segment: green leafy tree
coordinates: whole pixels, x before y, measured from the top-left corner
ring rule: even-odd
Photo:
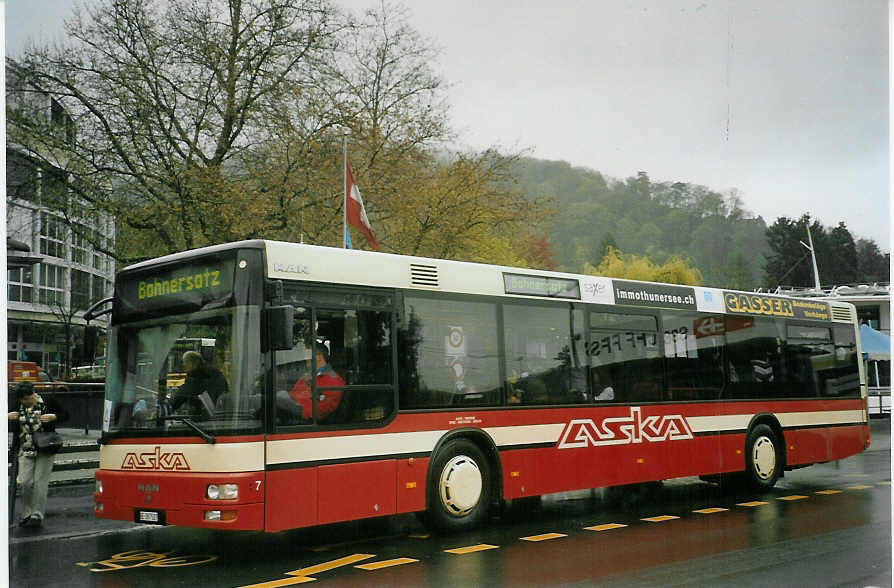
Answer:
[[[732,289],[746,290],[751,288],[755,281],[752,271],[752,266],[750,258],[745,253],[737,252],[732,255],[727,264],[725,269],[726,279],[724,283],[724,287]]]
[[[767,230],[767,238],[771,253],[766,262],[766,284],[772,288],[789,285],[805,287],[812,286],[814,282],[810,260],[810,252],[800,243],[807,238],[806,228],[810,222],[810,216],[805,214],[798,221],[780,216]],[[817,239],[822,233],[822,227],[818,222],[814,222],[811,228],[815,248],[817,243]]]
[[[839,222],[838,226],[828,232],[826,239],[826,249],[822,252],[825,263],[824,273],[820,274],[823,282],[827,284],[843,284],[852,283],[860,279],[858,269],[858,261],[856,245],[853,237],[844,222]]]
[[[768,242],[773,254],[768,258],[766,282],[772,287],[781,286],[812,287],[815,283],[809,250],[801,243],[806,243],[808,224],[813,242],[821,286],[852,283],[866,280],[866,274],[886,276],[887,272],[864,271],[868,264],[877,263],[882,254],[865,241],[859,249],[845,223],[841,222],[833,229],[827,229],[821,224],[806,214],[796,221],[781,216],[767,231]],[[879,270],[885,264],[878,264]]]
[[[875,241],[870,239],[857,239],[856,244],[858,271],[858,280],[870,283],[879,282],[890,282],[890,253],[882,253]]]

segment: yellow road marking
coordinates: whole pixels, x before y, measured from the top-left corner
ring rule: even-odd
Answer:
[[[807,496],[801,495],[788,495],[790,496],[778,497],[777,500],[786,501],[793,501],[800,500],[808,498]]]
[[[276,588],[303,583],[316,581],[316,578],[304,577],[292,577],[290,578],[284,578],[277,580],[244,586],[240,588]]]
[[[736,505],[740,506],[749,507],[755,507],[768,504],[767,502],[761,501],[752,501],[750,502],[739,503]]]
[[[417,539],[427,539],[431,537],[431,535],[427,533],[416,533],[408,535],[408,538]]]
[[[566,534],[554,533],[548,533],[544,534],[519,538],[522,540],[534,542],[549,540],[567,536]]]
[[[599,531],[603,531],[620,528],[626,527],[628,526],[624,524],[614,523],[604,524],[600,525],[585,527],[584,530]]]
[[[830,489],[828,490],[817,491],[816,494],[825,495],[831,495],[841,493],[843,491],[839,490]]]
[[[676,519],[679,519],[679,517],[670,515],[663,515],[659,516],[651,517],[640,519],[648,522],[663,522]]]
[[[726,508],[714,507],[712,508],[708,508],[695,510],[692,512],[703,514],[712,514],[721,512],[729,510]]]
[[[466,554],[485,550],[496,549],[499,547],[495,545],[485,544],[479,544],[470,546],[458,548],[443,550],[448,553],[459,554]]]
[[[374,570],[416,562],[420,560],[409,558],[399,558],[354,566],[356,568],[367,570]]]
[[[286,575],[299,576],[308,576],[340,567],[346,566],[364,560],[375,557],[375,555],[369,554],[354,554],[349,556],[301,569],[290,572],[286,572]]]
[[[285,575],[294,577],[276,580],[244,586],[240,588],[275,588],[314,581],[317,579],[309,576],[311,575],[352,564],[375,556],[371,554],[354,554],[349,556],[301,569],[285,573]]]
[[[860,484],[856,485],[848,486],[847,489],[856,490],[864,490],[870,488],[870,486],[866,485],[858,485]]]

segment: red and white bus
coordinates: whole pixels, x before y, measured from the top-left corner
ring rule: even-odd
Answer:
[[[171,255],[125,268],[117,276],[113,303],[100,466],[96,474],[95,513],[97,517],[203,528],[274,531],[399,513],[422,512],[430,526],[448,530],[469,529],[502,500],[681,477],[740,472],[740,479],[760,488],[770,488],[786,470],[854,455],[870,445],[865,384],[853,305],[699,287],[642,282],[267,241],[244,241]],[[204,370],[223,374],[191,386],[203,402],[185,403],[172,413],[170,400],[183,391],[168,388],[172,352],[191,340],[203,340]]]

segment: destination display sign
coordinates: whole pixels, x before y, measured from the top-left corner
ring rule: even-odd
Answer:
[[[821,320],[830,320],[831,316],[828,303],[821,301],[806,299],[797,299],[757,294],[724,291],[723,296],[724,305],[726,312],[734,314],[743,314]]]
[[[530,275],[503,273],[505,293],[522,295],[574,299],[580,299],[580,287],[577,279],[571,279]]]
[[[653,284],[620,280],[611,280],[614,292],[615,303],[625,305],[683,309],[696,309],[695,289],[691,287]]]
[[[234,262],[232,258],[213,258],[206,260],[193,260],[180,264],[168,266],[151,274],[119,278],[116,295],[124,312],[143,312],[165,307],[179,307],[183,306],[200,307],[209,301],[218,300],[229,296],[233,289]]]

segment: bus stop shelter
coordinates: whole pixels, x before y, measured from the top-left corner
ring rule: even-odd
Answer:
[[[889,336],[873,329],[864,323],[860,328],[861,346],[866,369],[868,388],[868,409],[870,414],[890,414],[890,362],[891,344]]]

